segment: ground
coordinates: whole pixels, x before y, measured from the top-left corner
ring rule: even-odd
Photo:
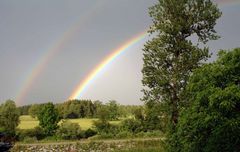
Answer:
[[[142,152],[163,152],[163,140],[160,138],[144,138],[139,139],[132,139],[110,140],[88,140],[74,141],[62,142],[40,143],[26,144],[20,143],[16,143],[12,150],[10,151],[15,152],[24,151],[28,152],[33,151],[49,151],[56,152],[54,151],[73,152],[79,152],[83,151],[85,152],[89,151],[94,152],[114,152],[112,151],[121,152],[137,152],[135,151]]]
[[[84,151],[89,151],[96,152],[94,151],[103,152],[110,152],[114,151],[119,152],[136,152],[134,151],[143,152],[163,152],[163,144],[164,138],[160,137],[162,136],[152,137],[140,136],[139,138],[135,137],[123,139],[102,139],[94,138],[78,140],[70,141],[66,141],[62,140],[58,141],[51,140],[35,141],[24,143],[26,142],[17,142],[11,151],[13,152],[24,151],[28,152],[33,151],[64,151],[69,152],[69,151],[73,152]],[[20,116],[20,123],[18,127],[20,129],[31,129],[38,126],[38,120],[28,115]],[[80,119],[70,119],[68,120],[74,123],[78,123],[83,130],[93,127],[93,121],[95,121],[98,119],[90,119],[82,118]],[[122,121],[111,121],[110,123],[116,124]]]

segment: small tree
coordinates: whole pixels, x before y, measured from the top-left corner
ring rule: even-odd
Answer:
[[[60,121],[59,116],[57,109],[55,109],[54,105],[52,105],[54,104],[49,102],[49,103],[43,106],[43,107],[39,113],[38,117],[39,123],[39,125],[43,128],[45,135],[49,136],[54,134],[56,129],[58,128],[58,122]]]
[[[37,117],[41,109],[40,110],[41,106],[42,105],[35,104],[31,105],[31,106],[28,111],[28,114],[33,118]]]
[[[16,106],[14,101],[10,100],[7,100],[5,103],[0,106],[0,126],[3,130],[4,131],[8,133],[13,135],[15,134],[15,130],[19,123],[19,117],[20,115],[18,110]]]
[[[107,105],[109,110],[109,119],[112,120],[117,120],[120,114],[119,113],[119,106],[116,101],[112,100],[110,101],[109,101]]]
[[[110,119],[109,116],[109,112],[110,114],[109,108],[105,105],[104,105],[100,108],[102,109],[99,109],[98,113],[98,117],[100,121],[108,121]]]

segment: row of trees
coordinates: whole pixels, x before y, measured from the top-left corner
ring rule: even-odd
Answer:
[[[54,105],[58,111],[61,118],[65,119],[70,118],[98,118],[102,115],[104,115],[100,113],[105,113],[106,116],[108,120],[116,120],[120,117],[126,117],[133,114],[132,113],[136,110],[135,109],[142,106],[126,105],[121,105],[115,101],[113,100],[110,101],[105,104],[99,101],[83,100],[70,100],[63,103],[58,103]],[[33,117],[37,117],[41,109],[45,104],[45,103],[41,104],[37,104],[29,105],[22,106],[18,108],[20,112],[21,115],[30,115]]]
[[[93,127],[86,130],[82,130],[78,123],[73,123],[66,119],[61,119],[59,111],[56,107],[58,107],[52,103],[47,103],[42,106],[39,111],[36,117],[39,121],[39,126],[33,129],[27,130],[20,130],[18,134],[20,140],[24,140],[29,138],[38,140],[49,136],[54,138],[67,139],[76,139],[87,138],[98,134],[100,138],[115,138],[136,137],[137,134],[141,134],[140,137],[142,137],[144,132],[151,132],[155,130],[160,129],[159,125],[149,126],[148,124],[149,119],[146,115],[146,111],[143,107],[139,107],[135,109],[132,116],[123,120],[117,124],[113,124],[108,121],[111,120],[115,120],[118,118],[114,116],[116,116],[117,106],[116,102],[111,101],[105,105],[103,105],[99,111],[98,119],[93,122]],[[115,112],[109,112],[113,110]],[[156,134],[159,135],[159,132]]]
[[[19,140],[22,140],[29,137],[32,138],[41,139],[48,136],[55,136],[57,135],[65,139],[73,139],[92,136],[96,134],[95,130],[90,129],[86,131],[81,131],[80,126],[77,124],[71,123],[66,119],[71,118],[98,118],[107,122],[110,120],[117,120],[121,117],[133,116],[134,113],[138,113],[139,117],[143,117],[137,110],[143,107],[141,106],[119,105],[116,101],[109,101],[108,103],[104,104],[98,101],[93,102],[89,100],[72,100],[62,103],[55,104],[51,103],[35,104],[31,105],[27,105],[20,107],[16,107],[15,102],[11,100],[8,100],[0,106],[0,130],[12,136],[16,136]],[[22,130],[16,129],[20,121],[19,118],[21,114],[29,114],[33,117],[39,119],[39,126],[33,129],[27,130]],[[58,124],[62,119],[62,123]]]
[[[22,109],[16,107],[15,102],[10,100],[2,104],[0,110],[0,120],[1,130],[7,133],[16,137],[20,140],[24,140],[35,139],[39,140],[50,136],[59,138],[64,139],[73,139],[86,138],[94,135],[97,133],[104,138],[107,136],[112,138],[117,137],[131,136],[143,132],[147,132],[155,130],[161,130],[162,128],[158,121],[151,117],[146,114],[147,113],[146,109],[142,106],[132,106],[120,105],[115,101],[110,101],[105,104],[98,102],[99,106],[97,116],[98,120],[94,122],[94,127],[87,130],[81,130],[81,127],[76,123],[72,123],[67,120],[68,117],[64,118],[60,107],[65,107],[75,115],[80,111],[81,112],[81,108],[77,108],[75,107],[80,107],[82,100],[72,100],[65,103],[60,104],[46,103],[37,105],[33,105],[29,106],[28,110],[31,115],[39,120],[39,126],[33,129],[26,130],[22,130],[16,129],[19,123],[19,118],[20,114],[19,109]],[[115,120],[119,119],[120,113],[120,108],[131,113],[128,118],[126,116],[120,124],[112,124],[108,122],[111,120]],[[68,108],[73,106],[74,108]],[[84,104],[87,102],[83,102]],[[25,109],[25,105],[23,109]],[[58,122],[63,121],[60,123]]]

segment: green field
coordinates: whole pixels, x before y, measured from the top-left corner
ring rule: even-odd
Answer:
[[[20,123],[18,127],[20,129],[32,129],[37,126],[38,126],[39,123],[37,119],[35,118],[30,117],[32,116],[26,115],[22,115],[24,116],[20,116]],[[98,120],[96,119],[81,118],[79,119],[66,119],[70,121],[70,122],[77,123],[78,123],[83,130],[85,130],[92,127],[93,125],[93,121]],[[120,121],[112,121],[109,123],[116,124],[120,123]]]

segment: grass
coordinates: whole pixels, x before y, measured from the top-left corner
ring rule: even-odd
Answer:
[[[20,117],[20,123],[18,127],[20,129],[32,129],[37,126],[38,126],[39,123],[37,119],[35,118],[33,118],[29,115],[23,115],[21,116]],[[93,125],[93,121],[99,120],[97,119],[81,118],[79,119],[68,119],[69,121],[74,123],[78,123],[83,130],[85,130],[92,127]],[[121,122],[119,121],[110,121],[110,123],[115,124],[117,124]]]
[[[38,126],[39,123],[37,119],[30,117],[32,116],[26,115],[22,115],[24,116],[20,116],[20,123],[18,127],[20,129],[31,129],[37,126]]]

